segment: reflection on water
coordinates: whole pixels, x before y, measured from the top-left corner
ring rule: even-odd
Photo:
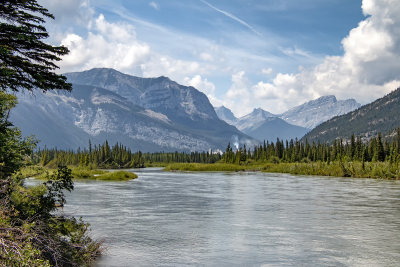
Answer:
[[[281,265],[306,266],[400,266],[400,181],[295,176],[282,174],[242,173],[167,173],[153,168],[137,172],[140,178],[127,182],[76,182],[74,193],[68,194],[65,212],[82,218],[91,223],[94,237],[105,240],[108,251],[99,261],[99,266],[145,266],[160,265],[174,266],[178,265],[271,266]]]

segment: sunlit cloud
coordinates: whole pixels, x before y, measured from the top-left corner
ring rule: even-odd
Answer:
[[[210,36],[198,33],[194,28],[190,31],[164,24],[159,21],[141,17],[117,2],[113,4],[106,1],[99,1],[104,5],[100,10],[108,10],[103,14],[99,13],[93,2],[86,0],[71,0],[75,4],[70,6],[59,0],[39,0],[56,14],[56,22],[50,26],[51,34],[60,43],[67,46],[71,51],[60,64],[62,72],[78,71],[95,67],[109,67],[131,74],[146,77],[167,76],[181,84],[193,86],[206,94],[214,105],[224,105],[233,110],[236,115],[243,115],[258,106],[274,113],[280,113],[289,108],[320,96],[332,94],[340,99],[353,98],[362,103],[366,103],[384,95],[399,86],[400,57],[400,20],[397,15],[400,11],[400,2],[393,0],[363,0],[362,11],[366,17],[343,38],[341,43],[343,54],[331,56],[309,50],[280,36],[276,33],[266,37],[268,30],[262,28],[263,36],[257,31],[260,25],[251,26],[247,21],[226,11],[226,7],[217,7],[204,0],[198,1],[197,9],[187,10],[190,6],[187,2],[173,1],[175,7],[204,16],[225,17],[230,18],[228,22],[224,21],[223,27],[215,27],[216,35]],[[159,4],[155,1],[144,2],[151,8],[160,9]],[[237,30],[236,22],[246,27],[245,31]],[[235,34],[228,34],[226,29],[232,30]]]

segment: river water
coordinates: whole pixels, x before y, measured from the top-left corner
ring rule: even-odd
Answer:
[[[218,266],[400,266],[400,181],[296,176],[284,174],[244,173],[168,173],[155,168],[136,171],[140,178],[127,182],[100,182],[96,181],[76,182],[74,191],[67,195],[67,204],[63,212],[82,218],[91,224],[92,234],[95,238],[104,239],[107,250],[98,262],[98,266],[178,266],[195,265]]]

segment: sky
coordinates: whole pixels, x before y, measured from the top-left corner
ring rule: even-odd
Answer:
[[[334,95],[339,99],[353,98],[362,104],[368,103],[400,87],[400,4],[399,0],[196,0],[37,0],[57,18],[47,22],[46,27],[50,35],[48,42],[69,47],[70,52],[59,64],[61,73],[86,70],[97,67],[113,68],[127,74],[143,77],[165,76],[181,84],[194,87],[206,94],[214,106],[227,106],[238,118],[259,107],[273,113],[278,114],[307,101],[326,95]]]

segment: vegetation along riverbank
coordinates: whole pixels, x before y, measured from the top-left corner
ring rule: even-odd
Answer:
[[[60,165],[72,166],[73,173],[79,174],[89,172],[102,172],[96,169],[121,168],[142,168],[146,166],[162,166],[168,171],[255,171],[289,173],[293,174],[350,177],[381,178],[388,179],[400,179],[400,129],[397,129],[393,137],[384,139],[380,134],[366,142],[362,142],[361,138],[353,136],[350,141],[337,140],[332,144],[311,143],[294,140],[267,142],[251,148],[245,146],[235,149],[229,143],[224,153],[202,152],[185,152],[151,153],[133,152],[122,144],[116,144],[111,147],[107,141],[100,145],[91,146],[90,140],[88,148],[75,151],[66,151],[54,149],[42,149],[32,153],[30,158],[33,165],[43,166],[50,168]]]

